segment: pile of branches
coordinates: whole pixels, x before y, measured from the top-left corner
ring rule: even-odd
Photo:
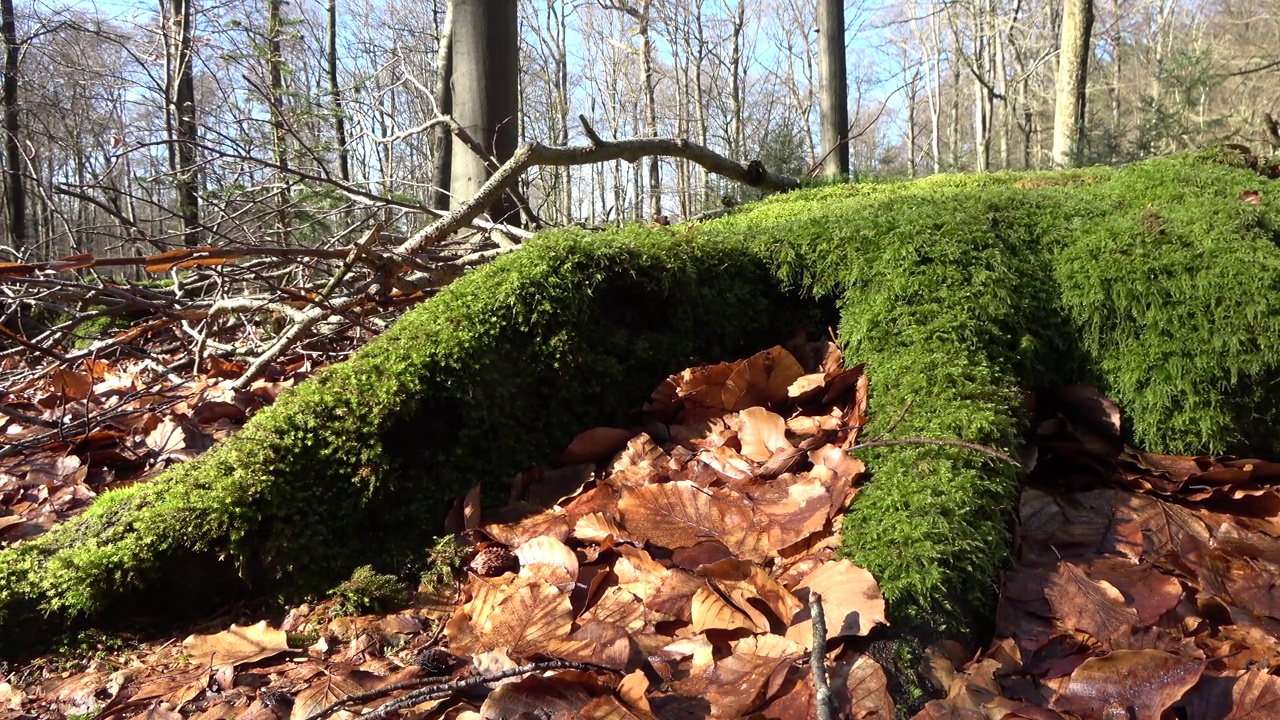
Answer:
[[[48,372],[50,365],[74,366],[87,360],[126,356],[143,359],[176,383],[184,373],[198,373],[211,358],[246,362],[234,386],[242,390],[286,352],[301,351],[318,355],[316,365],[341,359],[387,326],[400,312],[431,296],[469,269],[519,248],[533,233],[521,227],[485,221],[482,213],[504,193],[515,193],[518,206],[529,208],[514,186],[525,171],[536,166],[566,166],[658,156],[682,157],[737,182],[766,190],[783,191],[799,187],[795,179],[770,173],[757,161],[737,162],[682,138],[601,139],[582,116],[580,120],[590,143],[576,146],[523,145],[505,164],[490,160],[492,176],[477,194],[446,213],[423,204],[383,197],[331,178],[318,178],[282,167],[304,181],[321,180],[357,203],[370,208],[391,208],[436,218],[410,236],[396,236],[376,221],[360,223],[314,247],[235,245],[181,248],[143,257],[96,257],[87,253],[44,263],[0,263],[0,348],[0,386],[17,384],[26,375]],[[106,279],[122,270],[142,268],[158,282],[134,282]],[[470,139],[456,123],[449,123],[465,144]],[[526,224],[538,230],[540,222],[527,211]],[[41,359],[38,368],[21,357]]]

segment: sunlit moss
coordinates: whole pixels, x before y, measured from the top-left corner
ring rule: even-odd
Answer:
[[[361,564],[392,570],[424,553],[454,496],[478,482],[499,500],[512,473],[553,456],[577,430],[625,416],[664,375],[693,363],[734,358],[777,342],[824,307],[838,309],[839,337],[851,362],[865,362],[872,382],[872,435],[964,439],[1014,453],[1023,438],[1023,391],[1040,385],[1079,380],[1095,382],[1122,403],[1136,441],[1159,451],[1276,450],[1280,369],[1280,257],[1274,184],[1238,166],[1230,154],[1212,152],[1111,169],[934,177],[914,182],[825,186],[769,199],[717,221],[682,229],[550,233],[450,287],[343,364],[326,370],[259,414],[235,438],[150,483],[107,494],[84,515],[0,557],[0,621],[8,637],[69,621],[97,617],[182,581],[180,566],[194,557],[210,558],[251,591],[289,597],[330,588]],[[982,454],[955,448],[900,446],[866,452],[874,478],[845,517],[843,551],[878,576],[895,622],[966,632],[989,618],[999,570],[1008,563],[1019,470]],[[1261,205],[1241,201],[1244,190],[1260,190]]]

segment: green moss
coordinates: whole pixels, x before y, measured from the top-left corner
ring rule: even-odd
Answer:
[[[679,230],[635,228],[598,235],[555,232],[456,283],[342,365],[327,369],[254,418],[237,437],[153,482],[106,495],[84,515],[0,557],[0,620],[6,633],[88,619],[131,606],[156,588],[196,587],[206,572],[223,572],[238,592],[269,592],[286,598],[327,589],[373,557],[384,571],[422,557],[454,496],[478,481],[499,501],[513,472],[551,457],[580,428],[613,421],[639,405],[658,379],[689,364],[736,357],[776,342],[821,307],[838,307],[841,342],[850,361],[865,361],[872,381],[872,436],[962,439],[1015,453],[1023,437],[1022,392],[1040,385],[1083,380],[1097,383],[1125,406],[1135,440],[1159,451],[1275,450],[1280,361],[1280,271],[1275,184],[1236,166],[1230,154],[1207,153],[1110,168],[1044,173],[941,176],[908,183],[824,186],[769,199],[714,222]],[[906,445],[865,452],[874,477],[846,516],[842,550],[878,576],[895,624],[952,633],[980,631],[995,598],[997,571],[1009,561],[1019,469],[982,454],[950,447]],[[1261,190],[1260,206],[1240,201],[1243,190]],[[203,557],[199,573],[183,569]]]
[[[393,575],[376,572],[371,565],[364,565],[357,568],[349,578],[330,591],[331,596],[337,601],[336,610],[338,615],[355,615],[390,612],[401,606],[407,598],[407,587]]]
[[[1269,182],[1212,154],[1156,160],[1120,169],[1098,168],[1065,172],[932,177],[912,183],[830,187],[772,199],[718,223],[708,233],[755,238],[781,279],[839,302],[841,341],[850,359],[867,362],[872,385],[872,435],[969,440],[1012,453],[1022,440],[1021,390],[1042,385],[1083,380],[1097,383],[1125,407],[1136,441],[1156,450],[1186,452],[1234,450],[1275,453],[1277,379],[1280,375],[1280,253],[1276,246],[1276,198]],[[1009,562],[1018,470],[970,450],[902,445],[864,453],[874,476],[845,518],[843,551],[878,577],[895,620],[955,632],[980,631],[996,596],[997,570]],[[1264,189],[1262,206],[1239,201],[1245,189]]]
[[[18,648],[56,625],[128,613],[163,588],[167,606],[181,606],[175,595],[189,588],[193,602],[211,602],[198,593],[214,575],[232,590],[294,598],[325,591],[374,557],[380,569],[400,569],[429,547],[455,497],[472,485],[483,484],[493,501],[506,499],[505,485],[514,474],[555,454],[583,427],[616,422],[641,405],[654,385],[673,370],[694,363],[731,359],[786,338],[812,309],[783,294],[757,252],[745,242],[694,241],[683,236],[632,229],[601,235],[564,232],[544,235],[520,252],[471,273],[398,323],[346,363],[326,369],[260,413],[234,438],[150,482],[104,495],[86,512],[32,542],[0,554],[0,628],[7,648]]]

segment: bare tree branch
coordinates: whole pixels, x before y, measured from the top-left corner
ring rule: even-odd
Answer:
[[[701,145],[682,138],[634,138],[606,141],[599,137],[584,116],[578,116],[585,133],[591,141],[587,146],[550,146],[539,143],[528,143],[519,148],[510,161],[499,167],[476,195],[455,210],[409,238],[396,249],[401,254],[412,254],[441,241],[474,220],[527,169],[534,166],[576,166],[618,160],[634,163],[645,157],[658,156],[683,158],[699,164],[710,171],[746,185],[772,191],[785,192],[799,188],[800,182],[792,177],[771,173],[758,161],[740,162],[729,159]]]

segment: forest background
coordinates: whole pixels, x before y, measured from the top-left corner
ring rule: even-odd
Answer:
[[[438,73],[448,14],[444,0],[165,0],[161,3],[6,1],[6,124],[18,137],[6,155],[4,232],[0,261],[37,262],[81,253],[142,256],[189,244],[316,247],[380,221],[389,233],[408,236],[434,219],[422,207],[448,207],[435,176],[445,133]],[[518,53],[519,139],[561,145],[584,141],[580,113],[606,138],[656,136],[687,138],[736,160],[758,158],[773,172],[803,177],[820,158],[817,2],[802,0],[519,0],[519,47],[493,47],[492,54]],[[1061,0],[856,1],[845,5],[851,171],[856,178],[902,178],[938,173],[1051,167]],[[1114,164],[1220,141],[1267,144],[1265,112],[1280,105],[1280,3],[1275,0],[1096,0],[1090,50],[1081,162]],[[657,170],[619,160],[576,167],[537,167],[520,178],[527,227],[683,219],[752,193],[681,158],[662,158]],[[190,17],[190,117],[176,109],[182,37],[173,18]],[[23,222],[14,224],[13,182],[24,184]]]

